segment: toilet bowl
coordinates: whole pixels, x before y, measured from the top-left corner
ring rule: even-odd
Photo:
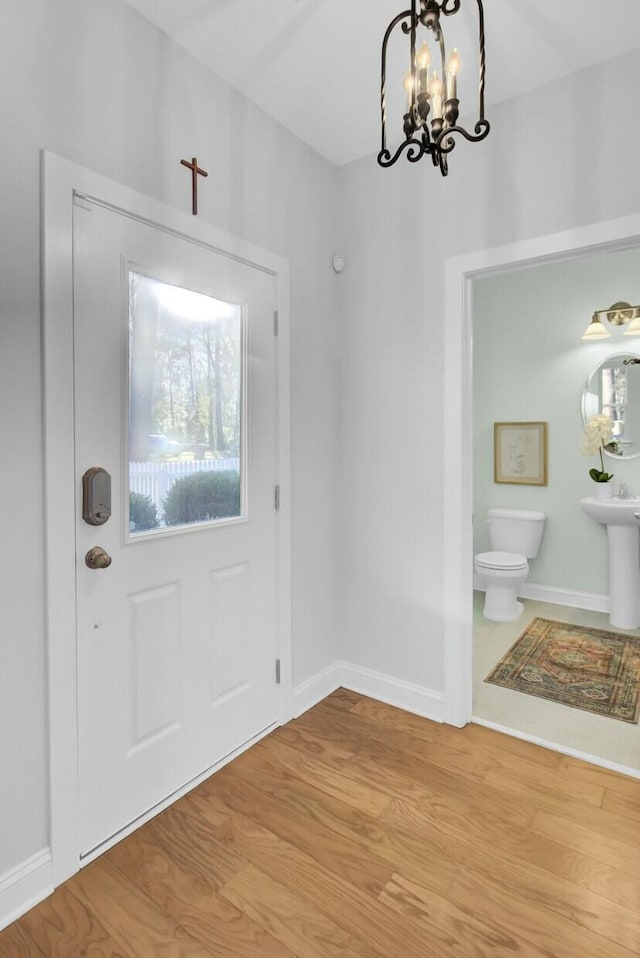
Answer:
[[[484,617],[493,621],[512,621],[519,617],[523,609],[522,603],[517,600],[517,594],[529,575],[529,565],[526,557],[515,553],[495,552],[488,552],[476,555],[474,565],[479,587],[485,591]]]
[[[492,551],[476,554],[474,561],[474,570],[478,587],[485,591],[484,617],[490,620],[501,622],[512,621],[519,617],[523,609],[522,603],[518,601],[517,596],[529,574],[529,559],[538,555],[546,514],[537,511],[504,509],[489,509],[487,523]]]

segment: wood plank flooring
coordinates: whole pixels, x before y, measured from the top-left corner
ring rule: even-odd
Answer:
[[[312,710],[268,737],[79,873],[0,936],[1,958],[206,958],[211,955],[244,958],[331,958],[337,956],[380,958],[629,958],[640,955],[640,783],[475,725],[460,730],[442,726],[341,689]]]

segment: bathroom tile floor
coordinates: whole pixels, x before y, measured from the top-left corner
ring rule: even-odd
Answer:
[[[524,611],[517,621],[505,623],[490,622],[482,616],[484,593],[474,592],[473,692],[473,716],[549,742],[640,771],[640,725],[595,715],[563,705],[487,683],[483,681],[498,661],[517,639],[535,616],[616,631],[609,623],[608,615],[523,598]],[[640,629],[622,634],[640,636]]]

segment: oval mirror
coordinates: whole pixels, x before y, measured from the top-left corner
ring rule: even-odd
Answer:
[[[582,402],[582,416],[585,424],[593,416],[599,414],[608,416],[612,420],[613,440],[605,449],[605,453],[613,458],[631,459],[640,456],[640,364],[625,363],[625,360],[639,360],[638,355],[630,353],[618,353],[606,357],[591,373],[583,389]]]

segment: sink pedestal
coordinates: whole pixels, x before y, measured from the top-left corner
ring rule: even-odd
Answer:
[[[607,529],[609,552],[610,623],[615,627],[628,630],[640,628],[640,554],[638,529],[629,526],[608,524]]]
[[[580,499],[580,504],[587,515],[595,521],[605,525],[607,530],[609,561],[610,623],[615,627],[628,630],[640,628],[640,499],[635,498],[602,500],[591,497]]]

